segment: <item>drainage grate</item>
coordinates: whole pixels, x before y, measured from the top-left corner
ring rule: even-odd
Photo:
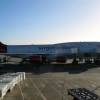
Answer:
[[[70,89],[68,90],[68,94],[74,97],[75,100],[100,100],[100,97],[94,93],[84,88],[79,88],[75,89]]]

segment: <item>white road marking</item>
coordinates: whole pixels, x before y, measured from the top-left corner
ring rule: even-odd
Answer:
[[[59,92],[53,85],[50,85],[51,88],[55,90],[58,94],[59,95],[61,96],[60,90]],[[45,83],[48,83],[47,80],[44,79]],[[52,82],[52,84],[53,84],[53,83]]]
[[[25,100],[24,97],[22,90],[20,86],[20,84],[18,84],[18,86],[20,90],[22,98],[22,100]]]
[[[39,89],[35,83],[33,83],[33,82],[30,77],[30,80],[35,88],[37,89],[39,93],[43,100],[47,100],[47,99],[43,94],[40,89]]]

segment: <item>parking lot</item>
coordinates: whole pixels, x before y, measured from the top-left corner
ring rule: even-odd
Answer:
[[[74,74],[66,72],[49,72],[40,74],[36,74],[28,72],[26,74],[26,80],[21,82],[17,85],[15,87],[12,91],[8,92],[6,96],[5,95],[4,100],[73,100],[73,96],[72,98],[69,94],[68,96],[68,89],[77,88],[85,88],[89,90],[94,92],[95,93],[100,96],[100,77],[99,79],[100,73],[100,68],[95,68],[91,69],[88,69],[87,71],[79,73]]]

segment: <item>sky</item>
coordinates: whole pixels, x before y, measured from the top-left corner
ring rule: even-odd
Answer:
[[[68,42],[75,42],[94,41],[100,41],[100,0],[0,0],[0,41],[7,44],[50,44]]]

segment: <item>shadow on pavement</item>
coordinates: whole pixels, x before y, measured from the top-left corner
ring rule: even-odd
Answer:
[[[0,74],[4,73],[13,72],[30,72],[34,74],[39,74],[51,72],[67,72],[71,74],[75,74],[87,71],[89,69],[100,67],[100,65],[92,64],[74,64],[76,65],[70,64],[2,64],[4,65],[0,65]]]

